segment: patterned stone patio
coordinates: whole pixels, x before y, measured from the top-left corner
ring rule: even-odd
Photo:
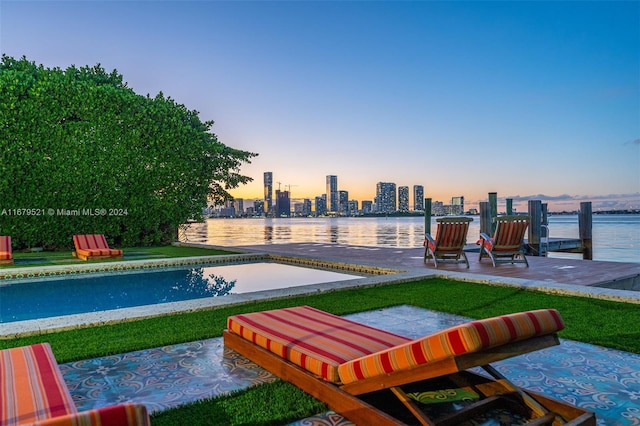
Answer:
[[[235,353],[224,349],[222,339],[216,338],[64,364],[60,366],[67,384],[80,411],[125,402],[139,402],[145,404],[152,413],[189,402],[223,394],[277,379],[273,375]],[[599,426],[640,426],[640,355],[633,354],[573,341],[561,340],[561,345],[503,361],[495,365],[499,371],[517,385],[596,412]],[[436,312],[410,306],[400,306],[381,310],[365,312],[348,316],[353,320],[409,337],[414,338],[467,321],[464,317]],[[336,413],[329,412],[293,423],[297,425],[336,425],[345,426],[353,424]],[[488,419],[483,425],[498,425],[495,420]]]

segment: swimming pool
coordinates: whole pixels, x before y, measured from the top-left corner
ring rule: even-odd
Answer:
[[[208,299],[231,295],[302,286],[313,284],[358,279],[361,275],[350,274],[270,262],[259,262],[228,265],[175,267],[148,269],[141,271],[133,271],[90,274],[72,277],[67,276],[30,279],[10,280],[0,283],[0,324],[114,310],[151,305],[157,305],[197,299]]]

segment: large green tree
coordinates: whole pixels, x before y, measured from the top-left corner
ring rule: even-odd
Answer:
[[[232,198],[227,191],[251,180],[240,173],[240,167],[257,154],[231,148],[221,143],[211,131],[212,121],[200,121],[198,114],[161,93],[154,97],[138,95],[123,82],[123,77],[115,71],[108,73],[100,66],[62,69],[39,66],[23,57],[19,60],[3,55],[0,67],[0,235],[11,235],[15,248],[33,247],[62,248],[71,246],[72,234],[105,233],[112,244],[128,246],[156,244],[171,241],[179,224],[201,217],[201,209],[209,203]]]

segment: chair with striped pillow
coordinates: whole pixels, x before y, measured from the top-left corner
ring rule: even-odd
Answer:
[[[14,262],[12,254],[11,237],[9,236],[0,236],[0,264],[13,264]]]
[[[564,424],[556,419],[563,419],[573,425],[595,425],[594,414],[516,387],[489,365],[493,362],[558,344],[557,332],[564,328],[563,320],[555,309],[545,309],[518,313],[468,322],[415,340],[362,324],[307,306],[289,308],[235,315],[228,318],[227,327],[223,334],[225,347],[233,350],[326,403],[333,409],[356,424],[394,425],[419,422],[424,425],[459,424],[497,406],[510,407],[522,415],[536,419],[536,424]],[[436,418],[410,396],[417,392],[450,388],[463,388],[466,394],[475,394],[479,399],[463,409],[456,409]],[[482,367],[487,376],[468,371],[472,367]]]
[[[474,219],[467,217],[448,217],[436,219],[437,225],[436,236],[435,240],[429,233],[425,234],[424,246],[425,246],[424,258],[425,264],[429,258],[433,259],[436,269],[439,262],[448,262],[457,263],[464,262],[469,269],[469,263],[464,250],[470,222]]]
[[[123,251],[118,249],[110,249],[104,235],[102,234],[86,234],[84,235],[74,235],[73,238],[75,250],[72,254],[82,260],[108,258],[117,258],[123,256]]]
[[[495,231],[493,237],[489,237],[486,233],[480,233],[480,239],[478,242],[480,249],[479,262],[485,257],[489,257],[492,261],[494,267],[499,263],[524,263],[527,267],[529,266],[524,251],[524,236],[531,219],[527,216],[516,216],[500,216],[495,219]]]
[[[147,408],[140,403],[126,403],[79,412],[67,387],[50,345],[46,343],[39,343],[31,345],[0,350],[0,425],[7,426],[33,425],[42,426],[103,426],[107,425],[130,426],[150,426],[150,421]]]

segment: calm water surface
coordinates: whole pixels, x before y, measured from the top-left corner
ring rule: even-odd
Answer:
[[[424,236],[424,217],[390,217],[388,218],[290,218],[268,219],[209,219],[204,223],[193,223],[181,237],[181,241],[204,243],[222,246],[231,246],[309,242],[354,245],[392,247],[422,247]],[[593,260],[640,262],[640,215],[593,215]],[[562,215],[549,217],[550,238],[579,238],[578,215]],[[478,237],[480,224],[477,215],[471,223],[467,241],[472,244]],[[582,258],[580,254],[550,253],[550,257]],[[432,218],[431,231],[435,232],[435,218]]]

